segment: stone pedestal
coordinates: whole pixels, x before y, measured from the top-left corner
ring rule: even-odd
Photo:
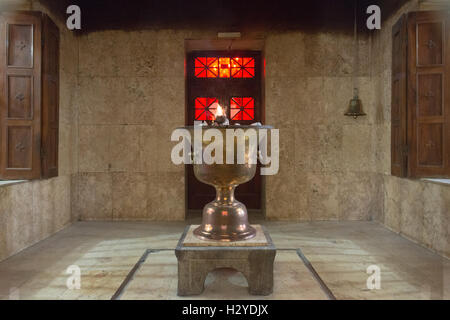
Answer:
[[[202,293],[204,289],[204,284],[207,274],[215,269],[222,268],[232,268],[240,272],[246,277],[249,287],[249,293],[253,295],[268,295],[272,293],[273,289],[273,266],[276,253],[276,249],[268,233],[264,227],[260,225],[253,225],[257,232],[256,236],[250,240],[231,242],[207,241],[198,239],[193,234],[193,230],[197,227],[196,225],[187,226],[175,250],[176,256],[178,260],[178,296],[198,295]]]

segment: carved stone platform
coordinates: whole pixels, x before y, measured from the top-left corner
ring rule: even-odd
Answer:
[[[273,289],[273,266],[276,253],[276,249],[266,229],[260,225],[253,225],[257,232],[256,236],[250,240],[231,242],[210,241],[200,240],[193,235],[193,231],[198,225],[187,226],[175,249],[175,253],[178,260],[178,296],[198,295],[202,293],[204,289],[204,284],[207,274],[215,269],[224,268],[232,268],[241,272],[246,277],[249,287],[249,293],[253,295],[268,295],[272,293]]]

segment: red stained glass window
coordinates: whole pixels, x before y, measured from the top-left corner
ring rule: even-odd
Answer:
[[[219,73],[218,71],[219,69],[219,60],[218,58],[210,57],[197,57],[199,58],[195,58],[195,76],[198,78],[217,78]]]
[[[254,120],[255,114],[254,115],[255,110],[254,99],[250,97],[232,97],[230,103],[230,116],[231,120]]]
[[[195,99],[194,107],[195,109],[195,120],[201,121],[210,120],[214,120],[215,118],[216,109],[218,104],[218,100],[217,98],[207,97],[199,97]]]
[[[231,59],[231,76],[234,78],[253,78],[255,75],[255,62],[254,58],[249,58],[245,57],[243,58],[237,57]]]
[[[200,78],[253,78],[255,75],[255,59],[250,57],[236,57],[232,58],[228,57],[197,57],[194,64],[195,72],[195,77]]]

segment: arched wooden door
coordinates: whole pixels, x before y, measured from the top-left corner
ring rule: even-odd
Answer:
[[[193,125],[197,121],[212,120],[214,116],[214,111],[208,108],[216,102],[226,107],[230,123],[249,124],[256,122],[262,122],[262,68],[260,51],[195,51],[187,55],[187,106],[186,125]],[[205,204],[213,200],[215,196],[215,191],[213,187],[200,182],[194,176],[192,165],[187,165],[187,210],[201,210]],[[236,198],[246,205],[248,209],[261,210],[261,196],[262,186],[259,168],[254,178],[245,184],[239,186],[236,190]]]

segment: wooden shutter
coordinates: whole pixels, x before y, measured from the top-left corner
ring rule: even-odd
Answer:
[[[446,12],[426,11],[424,12],[416,12],[408,14],[408,36],[409,40],[408,51],[408,136],[410,151],[408,162],[408,176],[413,177],[441,177],[450,176],[450,60],[450,37],[449,16]]]
[[[42,164],[42,177],[48,178],[53,177],[58,175],[58,153],[59,109],[59,31],[56,25],[46,16],[44,16],[43,25],[43,39],[42,82],[42,144],[41,148]]]
[[[41,98],[41,16],[22,13],[2,13],[0,17],[0,138],[0,176],[4,179],[30,179],[39,178],[41,172],[40,168]]]
[[[391,173],[396,176],[405,177],[407,173],[407,88],[407,48],[406,15],[403,15],[393,27],[392,32],[392,73],[391,118]]]

